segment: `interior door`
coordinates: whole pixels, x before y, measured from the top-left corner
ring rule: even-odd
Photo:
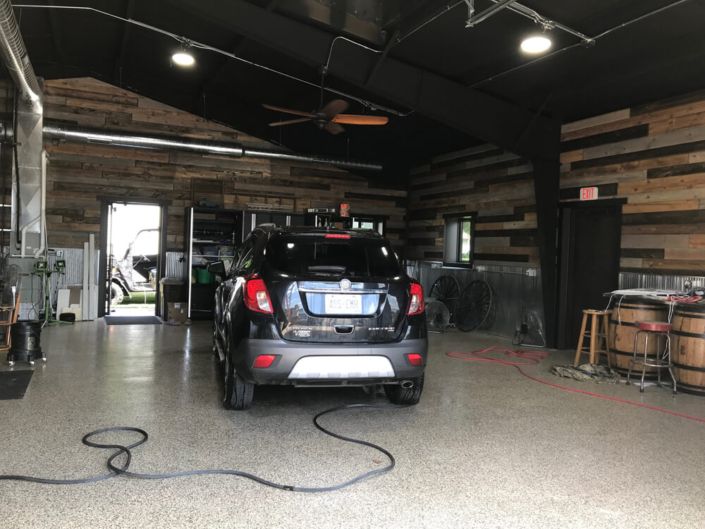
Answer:
[[[574,348],[577,342],[583,310],[588,308],[599,309],[606,307],[608,299],[603,294],[618,288],[620,261],[621,229],[621,203],[615,201],[608,203],[581,203],[566,205],[561,209],[560,304],[558,327],[558,344],[560,348]]]

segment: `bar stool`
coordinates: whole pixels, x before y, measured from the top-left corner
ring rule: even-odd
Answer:
[[[647,367],[652,367],[656,369],[657,373],[657,385],[661,387],[661,371],[667,368],[672,380],[672,388],[673,394],[677,394],[677,384],[674,376],[670,353],[670,338],[671,324],[664,322],[638,322],[638,329],[635,335],[633,356],[630,361],[626,384],[630,384],[630,378],[633,367],[641,364],[642,370],[640,385],[640,392],[644,392],[644,383]],[[649,354],[649,337],[653,337],[656,341],[656,349],[654,353]],[[639,337],[644,336],[643,356],[638,353]],[[663,337],[664,347],[661,352],[660,342]]]
[[[599,360],[599,355],[604,353],[607,357],[608,366],[611,367],[609,355],[609,346],[608,342],[609,330],[609,316],[612,311],[608,310],[584,309],[580,332],[574,360],[574,368],[580,364],[581,354],[587,354],[589,363],[596,364]],[[590,338],[589,345],[585,346],[585,338]],[[588,324],[588,320],[590,320],[590,330],[587,332]]]

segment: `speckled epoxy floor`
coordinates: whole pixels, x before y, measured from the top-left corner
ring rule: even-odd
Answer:
[[[604,528],[701,528],[705,515],[705,425],[650,411],[563,392],[526,380],[509,367],[465,363],[445,357],[445,351],[465,351],[502,342],[497,338],[472,334],[432,335],[432,351],[423,403],[413,409],[347,412],[324,419],[336,431],[368,439],[391,449],[399,462],[393,473],[340,492],[318,495],[281,492],[231,477],[200,477],[158,482],[118,479],[92,485],[66,487],[0,482],[0,526],[4,528],[182,528],[361,527]],[[210,326],[111,326],[98,322],[44,330],[42,340],[49,362],[37,368],[24,400],[0,401],[0,473],[29,473],[59,477],[75,477],[103,471],[103,453],[80,445],[82,432],[108,425],[136,425],[150,431],[150,442],[135,452],[134,470],[157,472],[197,467],[238,467],[274,480],[310,485],[334,483],[379,464],[379,455],[366,449],[344,445],[317,432],[310,422],[314,412],[333,405],[375,400],[358,389],[297,390],[282,388],[258,390],[252,411],[231,413],[220,407],[220,385],[209,345]],[[649,388],[643,401],[705,417],[705,399]],[[638,388],[561,382],[639,401]],[[558,353],[533,371],[550,379],[550,364],[568,357]]]

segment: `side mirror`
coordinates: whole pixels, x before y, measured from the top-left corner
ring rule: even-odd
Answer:
[[[225,266],[223,261],[218,261],[207,264],[207,270],[213,274],[218,276],[225,277],[226,273]]]

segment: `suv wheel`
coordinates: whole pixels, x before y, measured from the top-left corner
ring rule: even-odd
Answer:
[[[241,410],[247,409],[252,405],[254,390],[254,384],[243,380],[235,371],[227,353],[224,368],[225,373],[223,405],[226,409]]]
[[[388,398],[393,404],[404,405],[416,405],[419,401],[423,390],[424,380],[424,375],[420,376],[420,377],[409,379],[413,384],[410,388],[404,388],[401,384],[395,385],[385,385],[384,390]]]

